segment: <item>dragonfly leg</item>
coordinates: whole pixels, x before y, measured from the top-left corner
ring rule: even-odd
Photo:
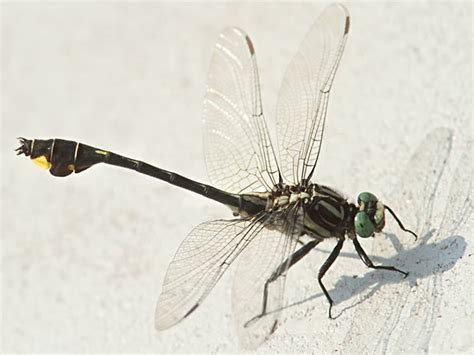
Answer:
[[[327,259],[324,263],[319,271],[318,278],[318,282],[329,303],[329,318],[332,319],[331,311],[333,303],[333,301],[330,296],[327,290],[323,284],[322,282],[322,278],[334,262],[335,260],[338,256],[342,247],[344,242],[344,238],[341,238]]]
[[[374,265],[356,238],[354,238],[353,241],[356,250],[359,256],[366,266],[370,268],[377,269],[382,269],[391,271],[395,271],[401,273],[406,277],[408,276],[408,272],[405,272],[393,266],[386,266],[380,265],[378,266]]]
[[[266,315],[267,313],[268,288],[269,284],[276,280],[280,276],[287,270],[301,259],[321,241],[318,240],[314,240],[305,244],[293,254],[278,266],[265,283],[263,293],[263,298],[262,309],[261,313],[256,316],[247,322],[244,326],[247,327],[252,323],[257,320]]]

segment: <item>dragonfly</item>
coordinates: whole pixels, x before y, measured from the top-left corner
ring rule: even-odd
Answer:
[[[103,163],[133,170],[198,194],[228,206],[233,214],[233,218],[208,221],[196,226],[182,242],[168,268],[156,307],[155,326],[158,330],[167,329],[186,318],[198,308],[231,265],[238,259],[232,293],[232,308],[241,343],[248,348],[263,342],[278,327],[278,316],[284,305],[285,282],[288,270],[324,240],[332,238],[338,241],[319,271],[317,280],[329,304],[328,315],[331,319],[333,301],[323,282],[323,278],[338,256],[346,240],[352,242],[359,257],[367,267],[398,272],[406,277],[408,273],[394,266],[374,265],[358,240],[379,235],[386,223],[386,213],[390,214],[402,230],[418,237],[414,232],[406,228],[391,208],[369,192],[360,192],[356,202],[351,202],[342,194],[331,187],[311,182],[315,176],[322,143],[330,93],[350,29],[350,18],[347,9],[338,3],[325,9],[308,32],[287,69],[279,93],[276,110],[277,150],[273,145],[263,111],[255,48],[249,36],[241,29],[234,27],[224,29],[219,35],[213,50],[203,107],[204,147],[206,164],[211,184],[201,183],[141,161],[74,141],[59,139],[20,139],[21,146],[15,150],[56,176],[63,177],[86,170],[96,164]]]

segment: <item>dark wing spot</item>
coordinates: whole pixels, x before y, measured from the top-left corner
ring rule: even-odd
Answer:
[[[195,304],[184,316],[183,319],[189,316],[199,305],[199,303]]]
[[[277,330],[278,326],[278,320],[275,320],[275,321],[271,329],[270,334],[272,334]]]
[[[347,15],[345,25],[344,34],[347,34],[349,32],[350,24],[350,17],[348,16]]]
[[[250,38],[246,35],[245,38],[250,52],[252,56],[256,53],[255,52],[253,44]]]

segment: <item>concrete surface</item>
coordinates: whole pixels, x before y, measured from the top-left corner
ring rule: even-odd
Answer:
[[[200,115],[208,65],[215,36],[227,25],[237,25],[251,34],[257,51],[267,119],[272,122],[277,92],[285,67],[310,25],[327,4],[323,3],[260,3],[2,2],[2,125],[1,130],[2,352],[211,352],[238,351],[238,341],[232,328],[230,295],[232,272],[224,277],[201,307],[192,316],[168,331],[157,333],[153,326],[154,309],[168,263],[186,234],[201,221],[231,216],[227,208],[136,173],[103,166],[66,179],[54,178],[13,153],[17,136],[73,139],[138,158],[206,183],[207,179],[202,151]],[[316,353],[467,353],[473,351],[472,238],[472,181],[472,73],[472,5],[468,3],[347,3],[353,25],[331,97],[325,138],[316,181],[334,186],[353,199],[366,189],[382,196],[421,237],[417,242],[397,228],[395,220],[388,218],[387,234],[363,243],[376,261],[394,265],[412,272],[405,280],[391,273],[369,271],[358,258],[349,242],[325,280],[335,303],[336,320],[327,320],[327,304],[316,282],[317,271],[334,242],[327,242],[289,272],[286,296],[290,306],[281,313],[281,326],[258,351],[312,351]]]

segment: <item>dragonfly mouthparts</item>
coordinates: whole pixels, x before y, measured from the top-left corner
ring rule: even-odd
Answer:
[[[30,156],[31,154],[31,149],[32,141],[22,137],[18,137],[19,140],[21,144],[21,146],[14,150],[18,153],[16,154],[19,155],[23,154],[26,156]]]

